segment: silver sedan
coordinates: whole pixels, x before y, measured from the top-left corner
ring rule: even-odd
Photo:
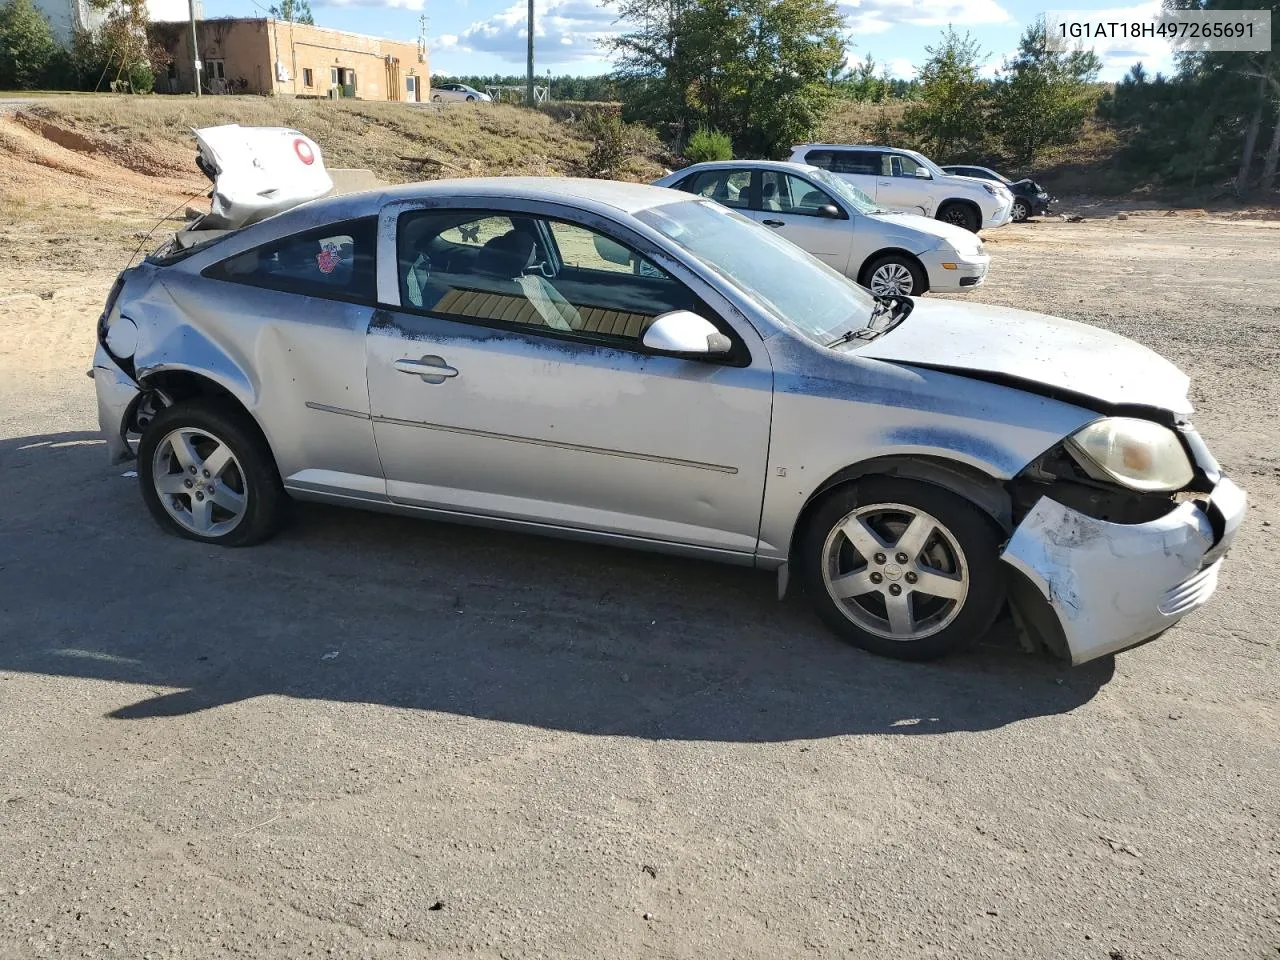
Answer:
[[[879,654],[918,659],[951,653],[976,640],[1011,603],[1028,638],[1076,663],[1150,639],[1209,598],[1245,507],[1243,493],[1224,475],[1188,422],[1187,378],[1150,350],[1085,325],[1011,310],[873,295],[767,229],[718,204],[666,189],[601,181],[480,179],[408,186],[308,203],[252,224],[170,244],[120,277],[101,316],[94,370],[102,427],[115,462],[137,456],[142,498],[157,521],[173,533],[210,544],[247,546],[275,532],[290,497],[599,541],[777,570],[782,591],[793,577],[837,634]]]

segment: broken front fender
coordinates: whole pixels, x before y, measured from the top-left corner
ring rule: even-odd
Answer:
[[[134,458],[134,452],[125,438],[125,429],[130,411],[142,393],[137,383],[115,363],[100,343],[95,352],[93,366],[93,377],[97,396],[99,425],[107,444],[111,464],[117,464]]]
[[[1185,502],[1163,517],[1141,524],[1117,524],[1089,517],[1045,496],[1039,500],[1015,530],[1001,558],[1026,577],[1047,604],[1060,627],[1070,660],[1076,665],[1135,645],[1155,636],[1209,600],[1215,590],[1223,556],[1231,544],[1245,510],[1245,493],[1225,477],[1215,488],[1207,511],[1194,502]]]

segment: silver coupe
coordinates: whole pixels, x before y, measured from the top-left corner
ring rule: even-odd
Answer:
[[[780,593],[793,578],[838,635],[880,654],[920,660],[953,652],[978,639],[1010,604],[1026,637],[1076,664],[1150,639],[1210,598],[1245,505],[1189,422],[1188,378],[1147,348],[1084,324],[984,305],[874,295],[761,225],[724,206],[670,189],[603,181],[501,178],[432,182],[312,201],[247,224],[189,231],[118,277],[101,317],[93,368],[102,426],[114,462],[137,457],[142,496],[157,522],[177,535],[232,547],[259,542],[276,531],[290,497],[579,538],[778,570]]]

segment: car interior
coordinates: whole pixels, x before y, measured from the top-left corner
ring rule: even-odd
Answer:
[[[593,233],[592,249],[567,257],[557,244],[555,232],[546,221],[533,218],[431,212],[402,217],[398,246],[402,304],[441,315],[638,340],[656,317],[676,309],[693,309],[693,297],[682,284],[632,253],[628,247]],[[589,234],[582,228],[573,228],[579,234]]]

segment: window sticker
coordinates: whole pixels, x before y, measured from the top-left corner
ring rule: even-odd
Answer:
[[[337,244],[330,242],[322,243],[322,247],[316,258],[318,267],[322,274],[331,274],[341,262],[340,250]]]

